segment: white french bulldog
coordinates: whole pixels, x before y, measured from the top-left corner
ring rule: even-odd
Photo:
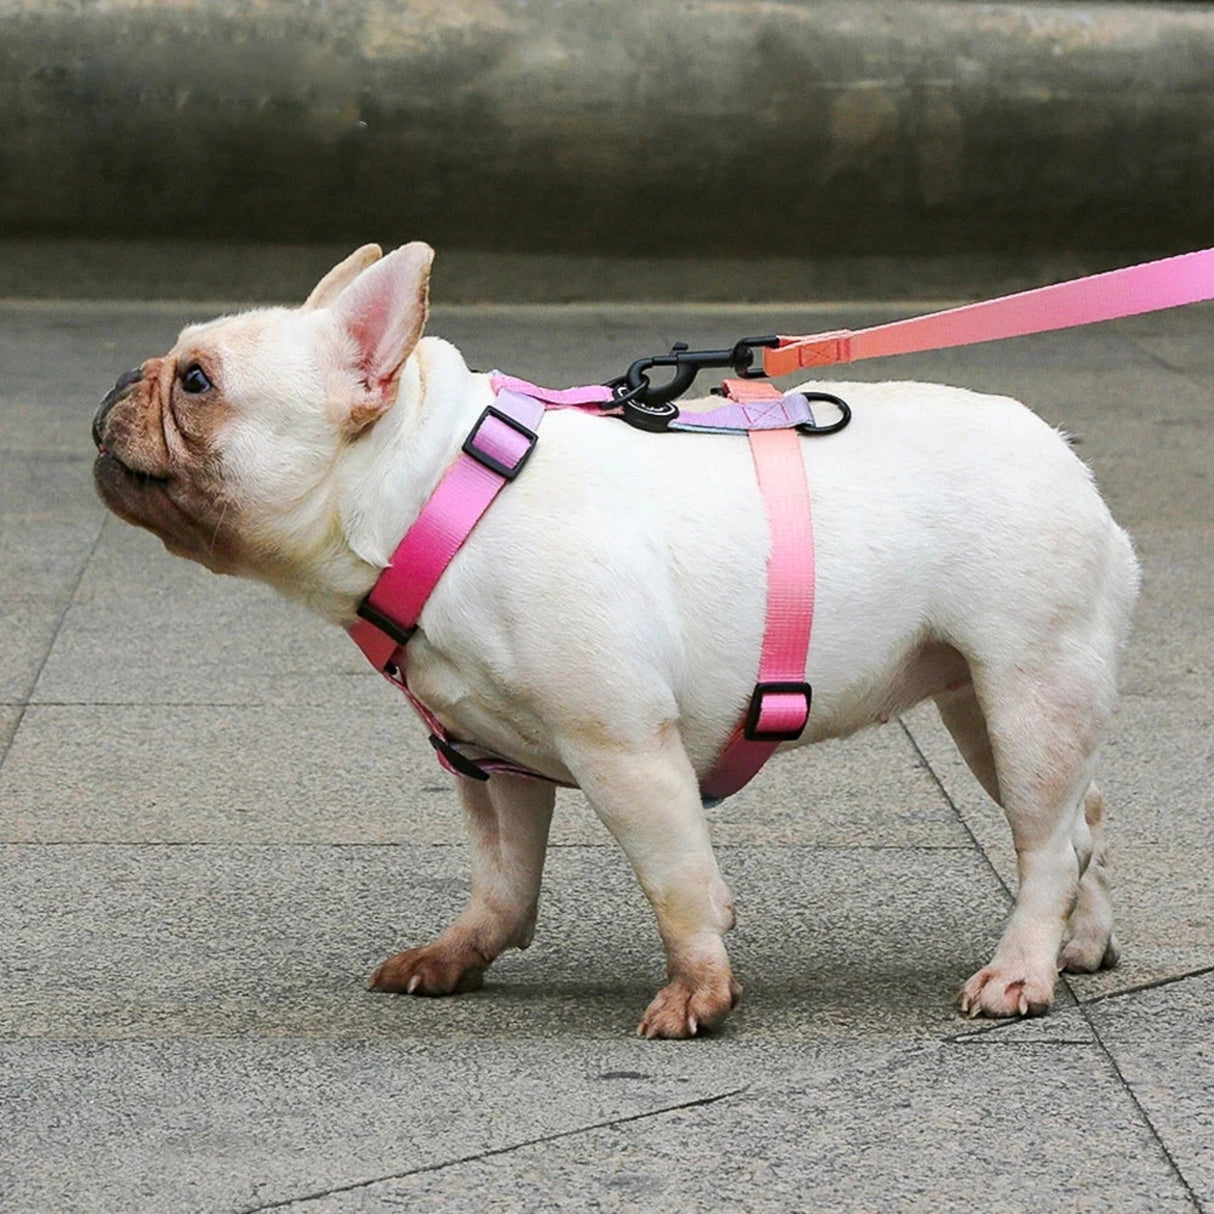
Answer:
[[[1066,441],[1017,402],[929,384],[831,384],[855,409],[852,425],[831,439],[801,443],[812,495],[818,589],[806,677],[815,691],[805,742],[849,734],[931,697],[975,776],[1008,815],[1020,866],[1017,902],[994,956],[959,992],[963,1011],[996,1017],[1043,1013],[1051,1004],[1057,969],[1089,971],[1116,963],[1094,759],[1115,699],[1116,667],[1139,584],[1135,554]],[[647,1037],[686,1037],[720,1024],[739,996],[722,939],[735,920],[731,897],[714,860],[698,787],[734,729],[754,687],[763,631],[768,530],[747,443],[721,436],[649,433],[570,410],[548,415],[527,470],[499,496],[438,583],[409,645],[410,687],[451,733],[581,789],[630,860],[658,919],[670,979],[646,1009],[638,1030]],[[263,309],[185,329],[171,351],[123,377],[96,415],[96,487],[113,512],[158,534],[169,549],[220,572],[257,577],[346,626],[493,394],[488,376],[471,372],[451,344],[424,336],[432,249],[416,242],[387,255],[368,245],[331,270],[300,309]],[[434,995],[473,989],[501,951],[531,941],[554,795],[552,784],[499,773],[487,782],[457,780],[472,834],[472,890],[467,906],[434,943],[389,957],[370,980],[375,989]]]

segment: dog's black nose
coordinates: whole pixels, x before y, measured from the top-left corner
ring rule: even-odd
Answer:
[[[141,368],[134,368],[123,373],[119,378],[113,390],[113,394],[120,394],[133,385],[141,381],[143,377]]]
[[[113,406],[127,391],[130,387],[142,380],[142,371],[138,368],[122,373],[115,386],[106,396],[101,403],[94,417],[92,428],[92,434],[95,444],[99,449],[102,445],[101,435],[105,417]]]

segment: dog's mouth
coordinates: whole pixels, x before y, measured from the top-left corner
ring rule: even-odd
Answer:
[[[213,500],[192,493],[188,479],[181,477],[174,479],[155,475],[130,466],[103,445],[99,447],[93,470],[95,487],[108,509],[127,522],[152,532],[175,554],[201,563],[218,573],[233,573],[237,569],[236,552],[229,536],[220,530],[227,508],[212,512]]]
[[[95,470],[100,474],[111,474],[116,472],[131,485],[138,488],[166,488],[170,479],[132,467],[103,445],[99,444]]]
[[[111,482],[117,481],[135,488],[164,488],[169,481],[159,468],[156,474],[123,458],[115,449],[114,440],[119,439],[118,446],[127,447],[132,445],[126,440],[132,423],[128,418],[116,427],[114,423],[114,410],[128,399],[132,390],[143,378],[143,370],[131,370],[121,376],[114,388],[104,397],[93,417],[91,433],[98,454],[94,474]]]

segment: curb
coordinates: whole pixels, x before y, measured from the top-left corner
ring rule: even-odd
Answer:
[[[1214,7],[1125,4],[827,3],[595,0],[291,3],[286,0],[112,0],[104,5],[58,0],[0,0],[0,236],[388,243],[420,235],[438,246],[502,251],[647,256],[1015,255],[1053,249],[1184,249],[1207,243],[1214,228]]]

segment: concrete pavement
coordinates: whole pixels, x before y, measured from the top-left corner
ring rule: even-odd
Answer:
[[[458,808],[411,715],[344,638],[258,587],[218,578],[165,554],[156,540],[108,518],[91,492],[90,412],[120,370],[168,345],[193,305],[0,302],[0,1195],[5,1214],[82,1211],[626,1210],[1214,1210],[1214,898],[1209,877],[1214,709],[1214,359],[1208,337],[1214,309],[1198,307],[1081,331],[858,367],[856,378],[930,378],[1019,396],[1072,434],[1143,559],[1145,589],[1101,778],[1110,807],[1123,961],[1118,971],[1063,981],[1055,1014],[1030,1023],[973,1024],[955,1016],[950,995],[995,943],[1015,879],[1007,827],[967,774],[930,709],[847,742],[797,752],[711,815],[722,866],[740,905],[731,951],[747,995],[725,1031],[696,1043],[643,1043],[629,1035],[662,971],[657,936],[625,861],[574,793],[562,794],[536,944],[499,962],[482,992],[450,1001],[372,996],[361,983],[382,955],[435,934],[461,903],[468,878]],[[470,362],[560,384],[607,376],[678,339],[717,346],[754,331],[808,331],[897,315],[893,306],[451,308],[438,301],[430,329],[458,341]]]

